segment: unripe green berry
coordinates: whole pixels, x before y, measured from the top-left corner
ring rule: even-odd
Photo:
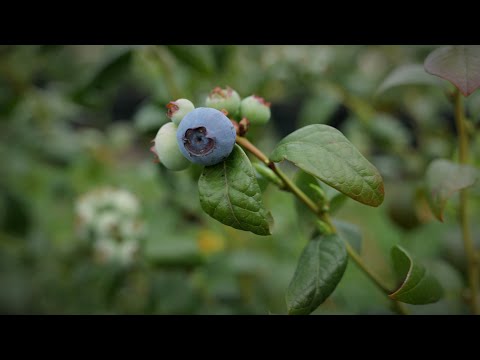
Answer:
[[[191,163],[181,154],[176,138],[177,126],[172,122],[168,122],[160,128],[155,138],[154,151],[163,165],[170,170],[177,171],[183,170],[190,166]]]
[[[242,118],[247,118],[251,124],[259,124],[261,125],[266,123],[269,121],[271,114],[270,107],[270,103],[266,102],[263,98],[255,95],[250,96],[245,98],[241,101],[240,109],[240,113]]]
[[[239,95],[236,91],[229,87],[225,89],[219,87],[214,88],[206,99],[206,106],[222,111],[222,110],[226,110],[228,116],[234,116],[238,113],[240,105],[241,100]]]
[[[190,100],[186,99],[177,99],[179,100],[169,102],[166,106],[168,110],[167,113],[167,117],[171,119],[174,124],[178,126],[185,115],[191,111],[195,108],[193,104]]]

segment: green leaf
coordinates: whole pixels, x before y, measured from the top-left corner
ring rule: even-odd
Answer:
[[[373,142],[377,147],[388,150],[400,152],[408,146],[411,140],[410,132],[398,119],[386,114],[381,114],[372,118],[372,122],[368,126],[368,130]]]
[[[438,86],[442,84],[441,80],[425,72],[424,66],[420,64],[406,64],[408,65],[403,65],[395,69],[389,74],[378,88],[377,93],[378,94],[382,93],[390,89],[398,86],[411,85],[433,85]]]
[[[30,229],[32,222],[30,211],[28,204],[27,198],[21,195],[11,191],[6,187],[0,184],[0,232],[3,232],[17,236],[26,236],[26,235]]]
[[[205,259],[198,247],[198,245],[196,241],[190,238],[175,237],[175,238],[162,239],[162,241],[155,241],[151,240],[146,242],[145,247],[145,255],[147,260],[153,264],[164,267],[184,267],[197,266],[204,263]]]
[[[260,235],[271,235],[270,229],[271,215],[265,209],[262,202],[261,192],[256,178],[254,169],[247,156],[239,146],[236,145],[230,156],[223,162],[213,166],[205,167],[203,172],[199,179],[199,190],[200,202],[203,209],[210,216],[224,224],[237,229],[248,231]]]
[[[478,177],[478,170],[472,166],[459,164],[443,159],[437,159],[430,163],[426,171],[426,177],[427,199],[433,213],[437,218],[439,220],[443,222],[443,212],[448,198],[455,192],[468,187],[474,184]]]
[[[82,100],[90,92],[96,89],[102,89],[114,83],[118,83],[119,78],[127,72],[132,58],[132,50],[129,48],[124,48],[113,55],[108,57],[105,62],[101,64],[91,76],[87,80],[82,87],[75,92],[74,97],[79,100]]]
[[[356,225],[342,221],[338,220],[332,220],[337,230],[339,236],[346,241],[359,253],[361,249],[362,239],[362,235],[360,229]]]
[[[424,65],[427,72],[447,80],[454,84],[464,96],[468,96],[480,87],[480,46],[476,45],[458,45],[456,46],[447,46],[434,50],[426,59]]]
[[[210,52],[210,48],[204,46],[198,45],[167,45],[168,50],[181,62],[195,70],[201,73],[208,75],[212,74],[214,71],[214,60]]]
[[[347,254],[343,240],[335,234],[316,237],[309,241],[302,254],[297,265],[293,278],[290,283],[287,291],[286,298],[288,313],[294,315],[304,315],[309,314],[325,301],[335,289],[343,276],[347,265]]]
[[[314,124],[327,124],[333,117],[334,112],[337,110],[341,101],[338,95],[327,91],[323,91],[319,94],[316,94],[311,96],[306,99],[302,107],[298,116],[298,124],[304,126]]]
[[[416,305],[433,303],[439,300],[443,295],[443,289],[437,279],[430,274],[422,265],[415,262],[413,260],[406,250],[397,245],[392,250],[391,254],[395,270],[401,280],[401,284],[396,291],[389,295],[390,298],[402,302]]]
[[[349,141],[340,131],[327,125],[313,124],[302,128],[285,137],[277,146],[272,153],[271,160],[277,162],[287,159],[303,170],[315,176],[327,184],[355,200],[370,206],[379,206],[384,200],[384,189],[382,177],[378,171]]]
[[[348,198],[342,193],[338,192],[330,198],[330,208],[329,213],[333,215],[334,214],[343,206]],[[335,191],[337,190],[331,189]]]

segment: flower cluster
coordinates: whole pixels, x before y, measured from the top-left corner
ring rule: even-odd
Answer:
[[[92,242],[96,257],[102,262],[114,261],[123,264],[128,264],[132,262],[139,247],[139,242],[143,235],[144,230],[144,226],[140,218],[140,205],[138,199],[127,190],[106,187],[93,190],[79,197],[75,205],[77,220],[77,229],[79,237]]]

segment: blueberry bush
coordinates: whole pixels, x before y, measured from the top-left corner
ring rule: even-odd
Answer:
[[[138,46],[10,46],[0,46],[0,150],[3,166],[0,187],[0,313],[197,314],[479,314],[479,259],[480,240],[478,189],[480,96],[480,46],[214,46],[160,45]]]

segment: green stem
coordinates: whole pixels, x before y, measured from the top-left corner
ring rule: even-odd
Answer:
[[[273,162],[270,167],[283,182],[286,188],[305,204],[312,212],[318,215],[321,213],[321,209],[299,188],[287,177],[285,173],[275,166]],[[331,232],[336,232],[333,228]]]
[[[236,142],[260,160],[273,171],[281,179],[284,184],[286,189],[296,196],[300,200],[321,220],[329,226],[332,233],[336,233],[336,230],[328,214],[320,209],[317,205],[280,170],[270,159],[247,139],[243,137],[237,136]],[[372,272],[364,262],[360,256],[347,241],[346,246],[347,252],[352,259],[358,266],[374,283],[380,290],[388,296],[392,292],[375,273]],[[393,301],[395,308],[399,313],[407,315],[408,313],[403,304],[389,298],[389,299]]]
[[[480,309],[478,303],[478,288],[479,276],[478,262],[475,255],[475,249],[469,226],[468,219],[467,205],[468,199],[468,189],[464,189],[460,191],[459,220],[461,227],[464,246],[467,260],[468,272],[468,279],[470,290],[470,303],[471,309],[474,314],[480,314]],[[468,161],[468,137],[465,125],[463,99],[462,94],[457,90],[455,94],[455,117],[458,135],[459,149],[459,162],[465,165]]]
[[[247,139],[244,137],[237,136],[236,142],[259,159],[275,173],[282,181],[286,189],[291,192],[296,196],[303,202],[304,202],[309,209],[316,214],[320,213],[320,208],[302,191],[277,167],[274,162],[273,162]]]
[[[374,282],[379,289],[387,295],[388,295],[392,292],[383,282],[379,277],[368,268],[358,254],[348,242],[346,242],[346,248],[349,255],[352,259],[362,271],[366,273],[370,279]]]

